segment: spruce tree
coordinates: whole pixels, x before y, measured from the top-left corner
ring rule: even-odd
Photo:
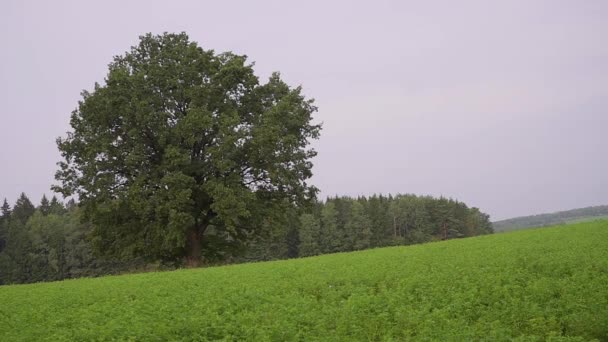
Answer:
[[[23,224],[25,224],[29,218],[33,215],[35,211],[35,207],[26,195],[25,193],[21,193],[20,197],[19,197],[14,206],[11,216],[14,219],[19,221]]]
[[[52,214],[59,215],[63,215],[65,212],[65,208],[63,204],[59,201],[55,195],[51,198],[50,205],[50,213]]]
[[[337,216],[337,212],[333,201],[328,200],[321,211],[321,222],[322,226],[321,233],[321,247],[323,253],[333,253],[342,251],[343,241],[343,237],[338,227]]]
[[[0,254],[5,246],[7,241],[8,229],[8,225],[11,212],[10,206],[5,197],[2,207],[0,207]]]
[[[45,194],[43,194],[40,204],[39,209],[41,213],[45,216],[48,215],[51,211],[51,207],[50,203]]]
[[[321,253],[321,249],[319,244],[320,240],[320,223],[317,217],[312,214],[306,214],[302,215],[300,219],[301,223],[301,227],[299,231],[299,257],[312,256],[317,255]]]
[[[351,212],[348,231],[351,232],[352,240],[351,245],[354,250],[360,250],[369,248],[371,245],[371,237],[372,233],[371,228],[371,224],[369,219],[365,214],[363,205],[358,201],[353,201],[351,208]]]
[[[1,208],[0,207],[1,216],[4,220],[4,218],[8,218],[11,212],[11,209],[9,204],[6,198],[4,198],[3,204]]]

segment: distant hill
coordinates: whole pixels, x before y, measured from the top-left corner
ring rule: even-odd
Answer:
[[[494,222],[492,224],[494,231],[498,232],[515,230],[527,228],[548,226],[552,225],[587,221],[604,218],[608,218],[608,205],[604,205],[602,206],[595,206],[556,212],[535,215],[518,217]]]

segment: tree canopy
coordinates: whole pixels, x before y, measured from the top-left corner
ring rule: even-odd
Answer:
[[[71,117],[72,132],[57,141],[63,159],[55,176],[59,183],[53,189],[67,196],[78,195],[85,219],[93,223],[92,242],[96,250],[116,256],[141,256],[151,259],[176,260],[196,264],[206,255],[228,253],[263,232],[269,221],[280,221],[288,208],[308,202],[315,197],[316,189],[306,183],[313,173],[310,159],[317,154],[309,145],[311,140],[319,137],[320,125],[312,124],[312,115],[316,110],[312,100],[305,98],[300,87],[290,88],[276,72],[262,85],[245,56],[204,50],[184,34],[165,34],[157,36],[147,34],[128,52],[113,59],[104,85],[96,84],[92,92],[83,91],[81,101]]]

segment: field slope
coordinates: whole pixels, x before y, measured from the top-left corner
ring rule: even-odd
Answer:
[[[140,340],[145,341],[186,340],[318,341],[323,340],[518,340],[593,340],[608,341],[608,221],[596,221],[563,226],[404,247],[396,247],[294,260],[202,269],[73,280],[59,282],[0,287],[0,340]]]

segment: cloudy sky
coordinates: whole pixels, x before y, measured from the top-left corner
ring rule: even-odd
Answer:
[[[82,89],[91,89],[94,82],[102,82],[112,57],[129,49],[142,33],[186,32],[204,48],[249,55],[259,76],[265,78],[273,71],[280,71],[289,85],[303,85],[306,95],[316,99],[319,110],[315,118],[324,125],[321,139],[314,144],[320,155],[316,158],[313,183],[322,190],[322,195],[366,195],[376,193],[410,193],[452,197],[483,209],[494,219],[608,203],[608,1],[513,0],[497,1],[275,1],[6,1],[0,2],[0,195],[13,202],[23,190],[37,203],[44,192],[49,193],[59,156],[54,140],[69,130],[69,114],[76,106]]]

